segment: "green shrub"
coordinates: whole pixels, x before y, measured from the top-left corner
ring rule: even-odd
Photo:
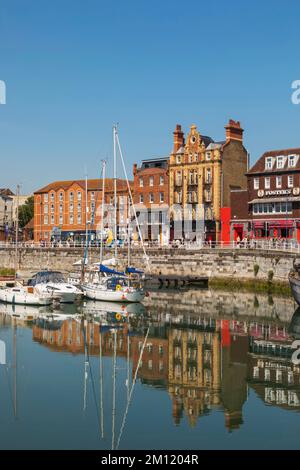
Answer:
[[[0,268],[0,276],[14,276],[15,274],[15,270],[11,268]]]
[[[260,269],[258,264],[255,264],[253,268],[254,272],[254,276],[256,277],[259,271],[259,269]]]
[[[269,270],[268,273],[268,281],[271,282],[274,276],[274,274],[273,270]]]

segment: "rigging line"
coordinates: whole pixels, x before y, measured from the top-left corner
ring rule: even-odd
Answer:
[[[91,213],[91,218],[90,229],[88,232],[88,234],[86,246],[84,251],[84,255],[82,271],[82,278],[85,271],[85,267],[86,259],[88,259],[88,248],[90,244],[91,238],[91,234],[92,226],[94,225],[96,209],[96,208],[99,196],[100,198],[101,187],[100,187],[95,201],[95,205],[93,210]],[[102,178],[104,177],[104,173],[102,169]]]
[[[141,361],[144,350],[146,344],[150,329],[149,325],[144,341],[143,346],[142,346],[139,358],[134,377],[130,391],[129,396],[129,397],[123,418],[117,443],[116,450],[118,450],[118,449],[123,432],[125,425],[128,412],[132,397],[132,396],[137,378],[137,376]]]
[[[133,209],[135,219],[139,235],[141,241],[145,259],[147,264],[148,270],[150,271],[149,257],[148,256],[145,249],[143,238],[138,220],[134,203],[132,193],[129,182],[128,177],[127,171],[125,165],[122,150],[120,144],[117,129],[116,131],[116,139],[121,159],[123,169],[126,179],[129,195],[131,202],[131,206]]]
[[[83,334],[84,344],[86,348],[87,358],[88,363],[90,371],[90,374],[92,386],[93,396],[95,403],[96,411],[97,415],[98,423],[100,422],[100,415],[98,405],[96,398],[96,394],[94,377],[92,367],[90,361],[89,349],[88,347],[87,340],[85,332],[85,330],[83,327]]]

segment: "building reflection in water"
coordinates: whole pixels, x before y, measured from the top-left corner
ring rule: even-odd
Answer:
[[[230,293],[216,293],[209,297],[210,307],[205,315],[203,304],[199,301],[188,308],[178,301],[178,311],[163,295],[154,300],[154,305],[148,307],[151,315],[130,315],[127,320],[117,321],[115,317],[105,318],[87,317],[83,320],[71,319],[58,323],[36,322],[33,326],[33,340],[45,345],[53,350],[78,354],[84,354],[84,343],[86,339],[90,355],[98,355],[100,342],[103,356],[112,356],[114,349],[114,334],[111,330],[112,319],[117,330],[117,356],[125,358],[129,356],[132,363],[132,378],[137,373],[138,380],[146,385],[165,389],[171,398],[174,423],[178,426],[185,417],[193,428],[199,419],[215,410],[224,413],[224,423],[229,432],[243,426],[243,406],[247,399],[249,386],[268,405],[300,411],[300,367],[292,363],[291,358],[293,353],[292,342],[300,336],[300,314],[297,310],[293,316],[294,305],[292,300],[274,299],[267,297],[254,298],[253,294],[242,294],[241,311],[236,307],[239,297]],[[149,331],[141,362],[139,360],[145,337],[146,325]],[[275,311],[279,304],[282,315]],[[220,309],[220,295],[224,301]],[[234,306],[234,312],[229,310]]]

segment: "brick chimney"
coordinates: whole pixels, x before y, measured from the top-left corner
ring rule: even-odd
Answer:
[[[134,163],[133,168],[133,175],[136,175],[137,171],[137,165],[138,164]]]
[[[185,143],[184,134],[181,128],[181,125],[177,124],[176,127],[176,128],[173,134],[174,136],[174,140],[173,153],[176,153],[179,149],[180,147],[184,146]]]
[[[226,142],[228,142],[232,140],[243,142],[243,134],[244,130],[242,129],[239,121],[235,121],[231,119],[230,120],[226,127],[225,125],[226,133]]]

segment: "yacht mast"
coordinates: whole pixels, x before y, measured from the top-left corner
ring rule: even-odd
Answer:
[[[16,276],[17,270],[19,266],[18,255],[18,245],[19,219],[19,198],[20,190],[20,186],[18,183],[17,188],[17,196],[16,203],[17,201],[16,214],[16,219],[15,238],[15,278]]]
[[[104,159],[102,162],[102,197],[101,216],[101,223],[100,242],[100,264],[102,264],[103,258],[103,241],[104,221],[104,217],[105,197],[105,184],[106,166],[106,162]]]
[[[117,165],[116,158],[116,141],[117,129],[115,124],[113,127],[113,142],[114,162],[114,213],[114,247],[115,245],[114,254],[114,255],[117,260],[117,172],[116,163]]]

